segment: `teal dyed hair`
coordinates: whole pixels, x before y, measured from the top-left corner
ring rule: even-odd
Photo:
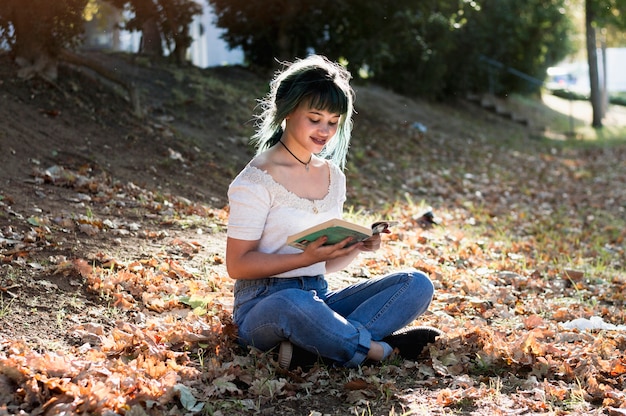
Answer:
[[[277,144],[283,132],[283,122],[289,114],[295,110],[302,101],[308,101],[310,108],[326,111],[340,115],[337,131],[334,137],[324,148],[319,156],[331,160],[340,167],[344,168],[351,135],[354,97],[354,92],[349,83],[351,75],[345,68],[319,55],[312,55],[306,58],[296,61],[277,74],[270,84],[270,90],[266,97],[259,102],[262,112],[257,118],[256,132],[251,139],[257,150],[257,154]]]

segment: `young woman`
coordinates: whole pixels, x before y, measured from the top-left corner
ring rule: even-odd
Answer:
[[[325,245],[325,236],[301,250],[285,245],[288,236],[332,218],[340,218],[346,198],[346,179],[343,171],[351,133],[354,93],[349,84],[350,74],[342,67],[317,54],[290,64],[271,81],[269,94],[263,101],[256,132],[252,139],[258,153],[232,182],[228,191],[230,210],[227,236],[226,265],[230,277],[236,279],[234,315],[241,343],[266,351],[279,346],[278,363],[286,369],[316,356],[337,365],[355,367],[367,360],[378,361],[388,358],[394,350],[406,358],[416,358],[427,343],[434,341],[440,332],[433,328],[409,327],[394,334],[427,310],[433,295],[433,285],[426,275],[415,270],[401,272],[356,284],[331,292],[323,275],[343,269],[362,251],[373,251],[380,247],[380,234],[352,245],[349,238],[335,245]]]

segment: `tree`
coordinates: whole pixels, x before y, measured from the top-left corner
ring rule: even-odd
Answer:
[[[585,0],[585,20],[587,56],[589,72],[590,92],[590,100],[592,108],[592,127],[597,128],[601,128],[603,115],[602,102],[599,80],[597,52],[597,46],[596,33],[594,25],[596,18],[595,10],[591,0]]]
[[[113,50],[120,50],[121,45],[120,40],[120,30],[119,26],[123,17],[120,9],[102,0],[89,0],[84,12],[84,34],[82,38],[82,45],[91,48],[99,48],[103,46],[109,47]],[[107,35],[110,40],[110,44],[106,45],[102,45],[102,35]]]
[[[603,104],[598,67],[596,28],[601,27],[612,26],[617,28],[626,29],[626,14],[622,11],[626,10],[626,0],[585,0],[585,17],[586,39],[587,57],[589,70],[590,92],[590,99],[593,113],[592,122],[592,127],[597,128],[601,128],[604,111]]]
[[[504,95],[514,92],[527,92],[538,91],[540,82],[545,78],[547,68],[562,60],[573,48],[569,35],[573,29],[572,23],[566,12],[566,0],[483,0],[480,4],[480,8],[471,10],[464,27],[456,33],[452,56],[458,58],[454,70],[454,74],[465,68],[464,74],[449,80],[456,90],[489,91],[499,95]],[[495,63],[490,66],[487,62]]]
[[[410,0],[400,0],[392,2],[382,2],[375,0],[332,0],[311,1],[271,0],[263,2],[251,2],[247,0],[209,0],[217,15],[216,25],[227,30],[223,37],[231,47],[241,46],[248,61],[255,65],[266,68],[274,67],[276,59],[287,61],[314,51],[335,60],[342,60],[354,74],[366,72],[380,81],[384,75],[390,81],[400,74],[393,72],[397,69],[406,70],[411,61],[418,61],[437,51],[427,43],[432,41],[445,50],[443,41],[438,40],[438,36],[444,34],[451,24],[446,12],[458,10],[458,0],[417,2]],[[431,31],[427,34],[421,33],[422,30]],[[444,55],[439,53],[438,58]]]
[[[29,78],[38,75],[53,81],[58,77],[58,61],[61,55],[81,43],[84,30],[84,12],[89,0],[1,0],[0,5],[0,41],[7,44],[20,67],[19,76]],[[194,0],[108,0],[114,5],[121,7],[129,3],[136,16],[128,23],[128,29],[144,31],[142,51],[163,55],[163,41],[178,62],[184,63],[186,52],[192,41],[189,28],[194,16],[202,12],[202,6]],[[76,61],[76,56],[71,59]]]
[[[420,1],[402,0],[391,2],[344,0],[341,4],[344,10],[334,7],[336,12],[325,12],[324,16],[328,21],[328,42],[326,46],[333,54],[345,57],[349,64],[368,68],[374,80],[403,93],[433,97],[445,97],[469,91],[493,91],[500,94],[537,89],[537,83],[531,85],[507,71],[495,71],[490,75],[485,63],[485,57],[496,60],[505,68],[514,68],[540,80],[544,78],[546,69],[564,57],[570,50],[569,33],[572,28],[571,22],[564,12],[565,0],[484,0],[477,2],[440,1],[428,0]]]
[[[80,40],[80,36],[83,31],[83,11],[88,0],[1,0],[0,5],[0,40],[7,42],[20,68],[19,75],[24,78],[28,78],[38,75],[54,81],[57,77],[58,58],[61,51],[65,48],[75,46]]]
[[[324,0],[267,0],[261,1],[239,0],[208,0],[216,15],[216,26],[227,29],[222,37],[231,48],[241,47],[244,52],[247,61],[256,66],[263,68],[273,68],[276,64],[276,60],[292,60],[297,57],[304,57],[308,51],[320,43],[319,39],[324,37],[324,22],[328,17],[327,13],[335,7],[341,7],[342,1]]]
[[[160,17],[161,17],[160,26],[172,56],[173,56],[178,64],[187,62],[186,54],[193,40],[189,32],[190,25],[193,21],[194,16],[201,14],[203,10],[201,5],[194,0],[169,0],[159,2],[161,10]]]
[[[420,2],[404,1],[391,3],[369,2],[369,9],[363,8],[358,12],[345,14],[341,25],[336,26],[337,30],[331,33],[329,43],[334,51],[342,51],[345,58],[352,66],[353,71],[368,68],[368,76],[377,82],[405,94],[438,97],[444,91],[449,68],[450,52],[454,44],[453,33],[462,25],[459,21],[459,3],[455,1],[443,1],[429,0]],[[358,2],[353,1],[352,9],[358,9]],[[376,31],[371,31],[371,27],[377,27]]]
[[[376,81],[403,93],[434,97],[441,97],[469,90],[485,91],[490,87],[482,55],[542,80],[547,68],[565,56],[569,50],[569,20],[563,11],[567,0],[488,0],[476,1],[438,0],[382,2],[378,0],[327,0],[313,1],[269,0],[261,3],[244,0],[209,0],[217,14],[217,25],[227,30],[223,37],[231,47],[241,46],[250,62],[263,67],[272,67],[276,57],[289,60],[313,51],[346,63],[353,74],[364,74]],[[492,77],[496,92],[504,94],[516,91],[529,91],[528,84],[502,70]]]
[[[316,45],[319,50],[335,59],[343,59],[353,73],[365,70],[367,76],[373,76],[381,73],[382,69],[388,61],[394,58],[391,48],[395,42],[402,43],[399,37],[390,42],[390,33],[404,25],[396,20],[397,25],[395,29],[391,27],[405,1],[388,2],[372,1],[344,0],[334,5],[331,9],[324,12],[326,23],[323,29],[327,35],[323,40],[322,44]],[[401,35],[402,30],[397,35]]]
[[[153,0],[107,0],[113,5],[130,13],[132,17],[121,25],[123,28],[129,31],[134,31],[141,32],[141,40],[138,52],[145,55],[152,56],[162,56],[164,51],[162,34],[158,23],[159,19],[157,7]]]
[[[195,16],[202,13],[202,6],[194,0],[107,0],[116,7],[126,10],[132,14],[131,18],[123,24],[124,28],[130,31],[140,31],[142,36],[139,53],[151,56],[164,56],[164,44],[168,49],[170,55],[180,64],[187,62],[186,53],[193,40],[189,33],[189,28]]]

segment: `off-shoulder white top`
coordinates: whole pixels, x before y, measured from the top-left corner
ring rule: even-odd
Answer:
[[[301,251],[286,245],[287,237],[319,223],[334,218],[341,218],[346,195],[346,178],[342,171],[332,162],[327,161],[330,171],[330,180],[328,192],[323,199],[312,200],[299,197],[274,180],[269,173],[248,164],[231,183],[228,192],[230,209],[227,236],[232,238],[244,240],[259,240],[259,251],[265,253],[296,253]],[[326,273],[325,261],[283,273],[271,277],[289,277],[312,276]]]

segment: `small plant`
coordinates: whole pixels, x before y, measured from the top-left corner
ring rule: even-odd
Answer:
[[[110,304],[111,300],[109,295],[106,295],[106,298],[110,300],[109,301],[108,307],[104,310],[104,316],[110,319],[114,320],[118,319],[123,315],[123,311],[119,308]]]
[[[65,319],[66,319],[67,315],[67,313],[64,308],[59,309],[56,314],[56,319],[57,327],[61,329],[63,328]]]
[[[4,296],[0,295],[0,319],[4,318],[8,316],[12,313],[11,307],[14,301],[14,298],[12,298],[7,302],[5,301]]]
[[[204,348],[200,347],[199,347],[197,351],[197,355],[198,363],[200,368],[204,369],[205,365],[205,352]]]
[[[567,409],[570,409],[574,411],[580,411],[587,408],[588,405],[585,399],[585,395],[586,393],[581,383],[580,379],[577,378],[577,389],[572,389],[570,393],[568,398],[563,402]]]

